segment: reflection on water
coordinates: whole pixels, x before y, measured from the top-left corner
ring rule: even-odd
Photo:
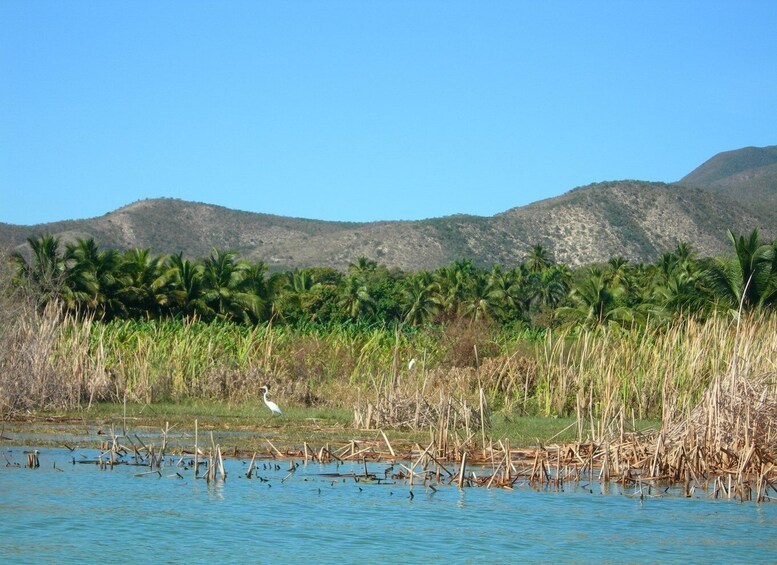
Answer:
[[[247,461],[225,460],[228,481],[211,484],[193,478],[193,471],[175,467],[175,459],[158,474],[135,476],[146,469],[124,465],[102,470],[95,465],[72,464],[72,456],[95,458],[98,452],[41,449],[39,470],[6,465],[27,462],[22,448],[3,449],[6,459],[0,458],[0,554],[13,563],[108,561],[112,562],[252,562],[299,561],[359,563],[369,560],[384,562],[678,562],[777,562],[777,505],[667,497],[638,500],[613,490],[604,496],[598,486],[568,488],[563,492],[539,492],[526,487],[512,491],[480,488],[437,487],[437,492],[416,484],[411,498],[408,484],[392,481],[382,484],[359,482],[350,477],[322,476],[326,473],[363,473],[362,463],[339,465],[303,464],[289,477],[287,462],[278,468],[258,462],[258,478],[246,479]],[[387,464],[369,463],[370,470],[381,475]]]

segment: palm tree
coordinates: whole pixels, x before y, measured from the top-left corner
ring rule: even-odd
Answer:
[[[465,301],[471,278],[475,269],[470,260],[462,260],[460,261],[454,261],[450,266],[439,269],[435,272],[435,280],[437,284],[437,298],[441,305],[445,313],[452,317],[457,317],[460,313],[461,304]]]
[[[593,271],[590,275],[575,285],[569,296],[570,306],[563,306],[557,310],[557,317],[572,322],[595,326],[613,323],[626,323],[634,320],[634,312],[621,304],[625,291],[624,287],[615,283],[603,273]]]
[[[520,266],[504,273],[498,266],[494,266],[488,276],[488,292],[489,300],[495,305],[494,310],[498,317],[503,321],[518,319],[523,319],[527,310],[528,299],[525,287],[526,278]]]
[[[12,253],[12,259],[16,266],[16,272],[15,277],[17,284],[29,290],[41,306],[43,306],[53,300],[61,299],[67,291],[65,284],[65,264],[59,250],[59,238],[46,233],[38,238],[30,237],[27,240],[31,250],[30,262],[19,251]]]
[[[277,314],[281,319],[290,322],[294,322],[298,320],[302,317],[302,304],[303,298],[310,290],[314,285],[310,272],[306,269],[300,270],[298,269],[293,271],[280,273],[273,275],[274,280],[273,285],[275,298],[273,302],[273,314]]]
[[[265,294],[264,298],[266,315],[272,319],[276,317],[283,317],[283,311],[285,306],[286,294],[290,287],[290,278],[287,272],[277,272],[270,275],[265,282]]]
[[[171,280],[173,289],[171,293],[174,304],[184,316],[201,318],[207,320],[212,319],[215,315],[215,311],[208,305],[208,290],[205,280],[205,266],[201,263],[192,261],[183,258],[182,253],[168,257],[168,265],[174,272]]]
[[[698,275],[686,272],[681,269],[676,269],[663,284],[657,285],[654,289],[655,302],[662,307],[669,313],[694,315],[703,313],[709,304],[710,297],[701,285],[701,281]]]
[[[696,257],[696,252],[692,246],[687,242],[679,242],[675,249],[674,254],[680,264],[686,264],[695,261]]]
[[[350,263],[348,267],[348,274],[364,277],[376,271],[378,267],[378,263],[375,261],[362,256],[357,259],[356,263]]]
[[[96,267],[99,260],[99,249],[92,238],[85,240],[79,240],[75,243],[67,243],[63,257],[66,274],[66,283],[72,293],[73,301],[66,306],[73,311],[82,308],[87,311],[95,312],[97,306],[99,287],[96,275]]]
[[[64,258],[67,268],[68,285],[78,300],[79,306],[94,314],[101,319],[107,319],[125,313],[124,305],[118,295],[120,284],[119,272],[121,265],[121,255],[114,249],[100,250],[93,238],[66,245]]]
[[[374,312],[375,302],[362,278],[358,276],[350,275],[344,280],[344,284],[341,290],[338,304],[347,314],[352,320],[356,320],[361,316]]]
[[[469,278],[466,287],[466,293],[461,304],[461,309],[464,316],[472,321],[492,319],[496,315],[500,305],[493,295],[490,294],[489,281],[488,277],[481,271],[474,271]]]
[[[719,299],[730,308],[735,309],[741,304],[744,309],[754,309],[773,303],[775,299],[774,287],[775,245],[763,243],[760,239],[758,229],[754,229],[749,236],[735,236],[731,230],[726,231],[734,250],[733,256],[714,260],[705,273],[706,281]]]
[[[618,256],[610,259],[607,263],[609,270],[610,277],[617,282],[626,285],[628,278],[628,273],[629,269],[628,264],[628,260],[620,256]]]
[[[436,294],[437,286],[433,278],[429,273],[424,271],[405,279],[402,284],[400,304],[403,313],[402,318],[405,323],[418,326],[426,324],[433,320],[441,310],[441,304]]]
[[[658,271],[665,279],[669,278],[676,267],[677,263],[677,259],[672,252],[665,252],[660,254],[656,264]]]
[[[297,294],[301,294],[311,289],[314,284],[313,279],[309,271],[305,269],[306,270],[296,270],[288,274],[291,289]]]
[[[152,256],[149,249],[133,249],[124,253],[120,266],[120,286],[117,294],[123,303],[129,316],[148,317],[158,317],[173,303],[171,298],[175,273],[173,269],[165,265],[163,257],[159,256]]]
[[[213,309],[217,316],[226,319],[249,321],[252,312],[257,311],[257,296],[245,291],[244,285],[250,265],[243,261],[236,260],[236,253],[229,251],[215,250],[204,263],[205,271],[205,283],[207,287],[207,300],[209,307]]]
[[[540,272],[554,264],[554,260],[550,252],[541,245],[536,243],[526,255],[524,259],[524,262],[529,271],[535,273]]]
[[[764,290],[760,301],[762,305],[774,306],[777,302],[777,237],[771,243],[771,259],[768,269],[770,273],[767,285]]]
[[[258,261],[254,263],[248,263],[245,268],[244,275],[241,287],[244,292],[252,297],[248,303],[248,313],[253,321],[261,321],[268,320],[272,313],[274,288],[269,285],[265,275],[267,268],[263,261]]]
[[[569,286],[571,278],[571,273],[567,266],[554,265],[539,272],[531,273],[528,279],[528,291],[530,303],[540,308],[547,308],[553,313],[558,306],[567,296],[569,292]]]

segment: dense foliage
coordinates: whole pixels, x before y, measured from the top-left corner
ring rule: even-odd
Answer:
[[[111,249],[103,250],[91,239],[61,245],[59,238],[47,235],[29,239],[29,254],[14,253],[16,288],[25,290],[43,307],[55,299],[79,316],[88,315],[102,320],[176,318],[232,321],[251,325],[272,320],[274,324],[337,324],[347,322],[422,325],[458,320],[488,320],[505,326],[606,325],[643,325],[648,320],[670,320],[681,314],[702,318],[721,311],[771,309],[777,300],[777,241],[763,242],[757,230],[748,235],[728,234],[733,248],[729,257],[699,258],[688,244],[679,244],[675,250],[662,254],[654,264],[632,264],[621,258],[575,270],[555,262],[547,250],[536,244],[517,267],[482,269],[465,259],[435,270],[410,273],[394,270],[362,256],[343,273],[323,266],[269,274],[264,263],[243,261],[233,252],[215,249],[208,258],[192,260],[179,255],[153,256],[148,249],[134,249],[122,253]]]
[[[684,243],[651,264],[632,264],[621,258],[575,270],[555,262],[546,249],[535,245],[517,266],[483,269],[463,260],[435,270],[404,273],[361,257],[344,272],[324,267],[269,273],[263,264],[244,261],[231,252],[215,250],[205,259],[153,255],[147,250],[101,250],[92,239],[61,245],[59,239],[47,235],[29,240],[29,251],[0,262],[0,415],[43,407],[74,407],[100,400],[148,402],[208,398],[236,401],[259,398],[262,384],[270,382],[287,404],[351,407],[389,387],[396,398],[446,394],[478,396],[483,389],[491,409],[534,415],[573,415],[655,417],[694,406],[715,377],[727,371],[733,360],[747,359],[747,372],[761,375],[773,370],[777,316],[772,315],[777,294],[777,244],[763,242],[756,230],[748,235],[729,234],[732,250],[727,257],[700,258]]]

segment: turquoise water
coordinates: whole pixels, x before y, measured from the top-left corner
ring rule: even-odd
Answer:
[[[440,486],[436,492],[415,485],[412,498],[407,483],[368,484],[349,478],[326,477],[322,473],[363,474],[363,465],[301,465],[289,477],[287,461],[263,470],[268,461],[259,461],[258,475],[265,480],[245,478],[247,461],[225,460],[229,479],[210,486],[203,480],[194,480],[192,472],[169,465],[159,475],[134,476],[147,469],[123,465],[101,471],[96,465],[72,464],[72,456],[95,458],[95,450],[42,449],[39,469],[9,466],[0,458],[0,554],[10,563],[100,563],[313,562],[339,563],[390,562],[474,563],[487,562],[662,563],[666,562],[777,563],[777,505],[671,497],[639,499],[618,493],[602,494],[598,487],[567,489],[563,492],[544,492],[525,487],[510,490]],[[24,465],[27,459],[21,448],[2,449],[8,461]],[[382,477],[386,463],[369,463],[369,470]]]

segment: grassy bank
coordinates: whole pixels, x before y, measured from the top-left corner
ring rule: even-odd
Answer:
[[[318,442],[344,443],[353,439],[380,437],[380,430],[359,431],[353,428],[351,411],[343,409],[291,407],[286,409],[283,418],[272,416],[263,404],[255,402],[232,404],[221,401],[191,401],[144,404],[130,403],[126,405],[106,402],[95,403],[89,409],[52,410],[19,418],[2,426],[7,443],[14,443],[13,437],[16,432],[34,433],[52,439],[36,441],[36,445],[62,445],[57,436],[65,427],[69,434],[80,434],[83,444],[98,443],[105,439],[98,431],[106,434],[112,429],[118,433],[144,431],[156,434],[167,427],[180,432],[193,433],[196,420],[199,431],[220,433],[246,432],[239,440],[240,451],[267,450],[265,438],[269,437],[281,449],[300,445],[314,438]],[[557,442],[573,441],[577,433],[575,417],[553,418],[537,416],[510,416],[500,413],[494,415],[489,433],[493,438],[509,438],[513,447],[526,447]],[[387,436],[396,447],[429,442],[429,430],[386,430]],[[661,423],[657,421],[640,421],[635,423],[640,430],[654,429]]]

